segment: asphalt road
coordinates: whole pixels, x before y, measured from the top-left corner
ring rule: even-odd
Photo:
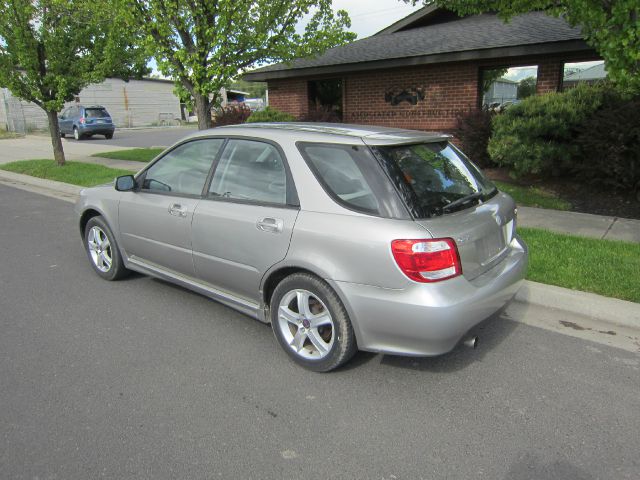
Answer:
[[[139,129],[116,129],[114,136],[111,140],[107,140],[103,136],[99,135],[81,140],[81,143],[108,145],[126,147],[144,147],[169,146],[198,129],[194,126],[188,127],[159,128]],[[66,138],[64,142],[77,142],[74,138]]]
[[[71,204],[0,185],[0,378],[0,477],[14,479],[163,478],[200,479],[442,479],[637,479],[640,468],[640,355],[513,322],[505,317],[492,318],[478,328],[482,340],[477,350],[459,349],[443,357],[422,360],[360,353],[345,369],[329,374],[313,374],[293,365],[279,349],[269,328],[203,297],[151,278],[135,276],[125,281],[108,283],[95,276],[83,252]]]

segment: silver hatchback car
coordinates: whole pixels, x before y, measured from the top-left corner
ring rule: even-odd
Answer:
[[[516,209],[513,199],[501,192],[450,142],[447,135],[378,127],[335,124],[284,123],[231,126],[197,132],[169,148],[136,175],[119,177],[114,184],[83,190],[76,206],[83,241],[94,271],[106,280],[116,280],[132,270],[174,282],[272,325],[277,341],[295,362],[314,371],[329,371],[348,361],[357,350],[413,356],[433,356],[451,351],[473,326],[502,308],[515,294],[525,276],[528,255],[526,246],[516,233]]]

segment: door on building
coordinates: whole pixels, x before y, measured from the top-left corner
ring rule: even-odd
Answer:
[[[343,80],[339,78],[333,79],[314,80],[308,82],[309,110],[310,121],[341,122],[343,115]]]

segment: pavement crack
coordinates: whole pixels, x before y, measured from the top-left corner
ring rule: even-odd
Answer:
[[[601,239],[604,239],[611,230],[613,226],[616,222],[618,219],[618,217],[614,217],[613,221],[611,223],[608,227],[604,234],[602,235]]]

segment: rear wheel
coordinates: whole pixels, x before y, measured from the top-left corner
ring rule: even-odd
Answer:
[[[62,132],[60,132],[60,136],[61,138],[65,138],[66,136],[66,134]]]
[[[112,133],[107,133],[109,134],[105,134],[105,138],[108,139],[112,139],[114,134]]]
[[[357,349],[354,332],[346,310],[337,295],[325,282],[310,274],[300,273],[285,278],[275,289],[271,299],[271,321],[275,336],[286,353],[298,364],[310,370],[324,372],[332,370],[347,362],[355,353]]]
[[[76,141],[77,140],[81,140],[82,137],[79,132],[77,128],[75,126],[73,129],[73,135]]]
[[[125,267],[114,235],[107,224],[101,216],[97,216],[91,218],[87,223],[84,234],[84,242],[87,253],[95,272],[104,279],[109,280],[117,280],[126,276],[129,272]]]

